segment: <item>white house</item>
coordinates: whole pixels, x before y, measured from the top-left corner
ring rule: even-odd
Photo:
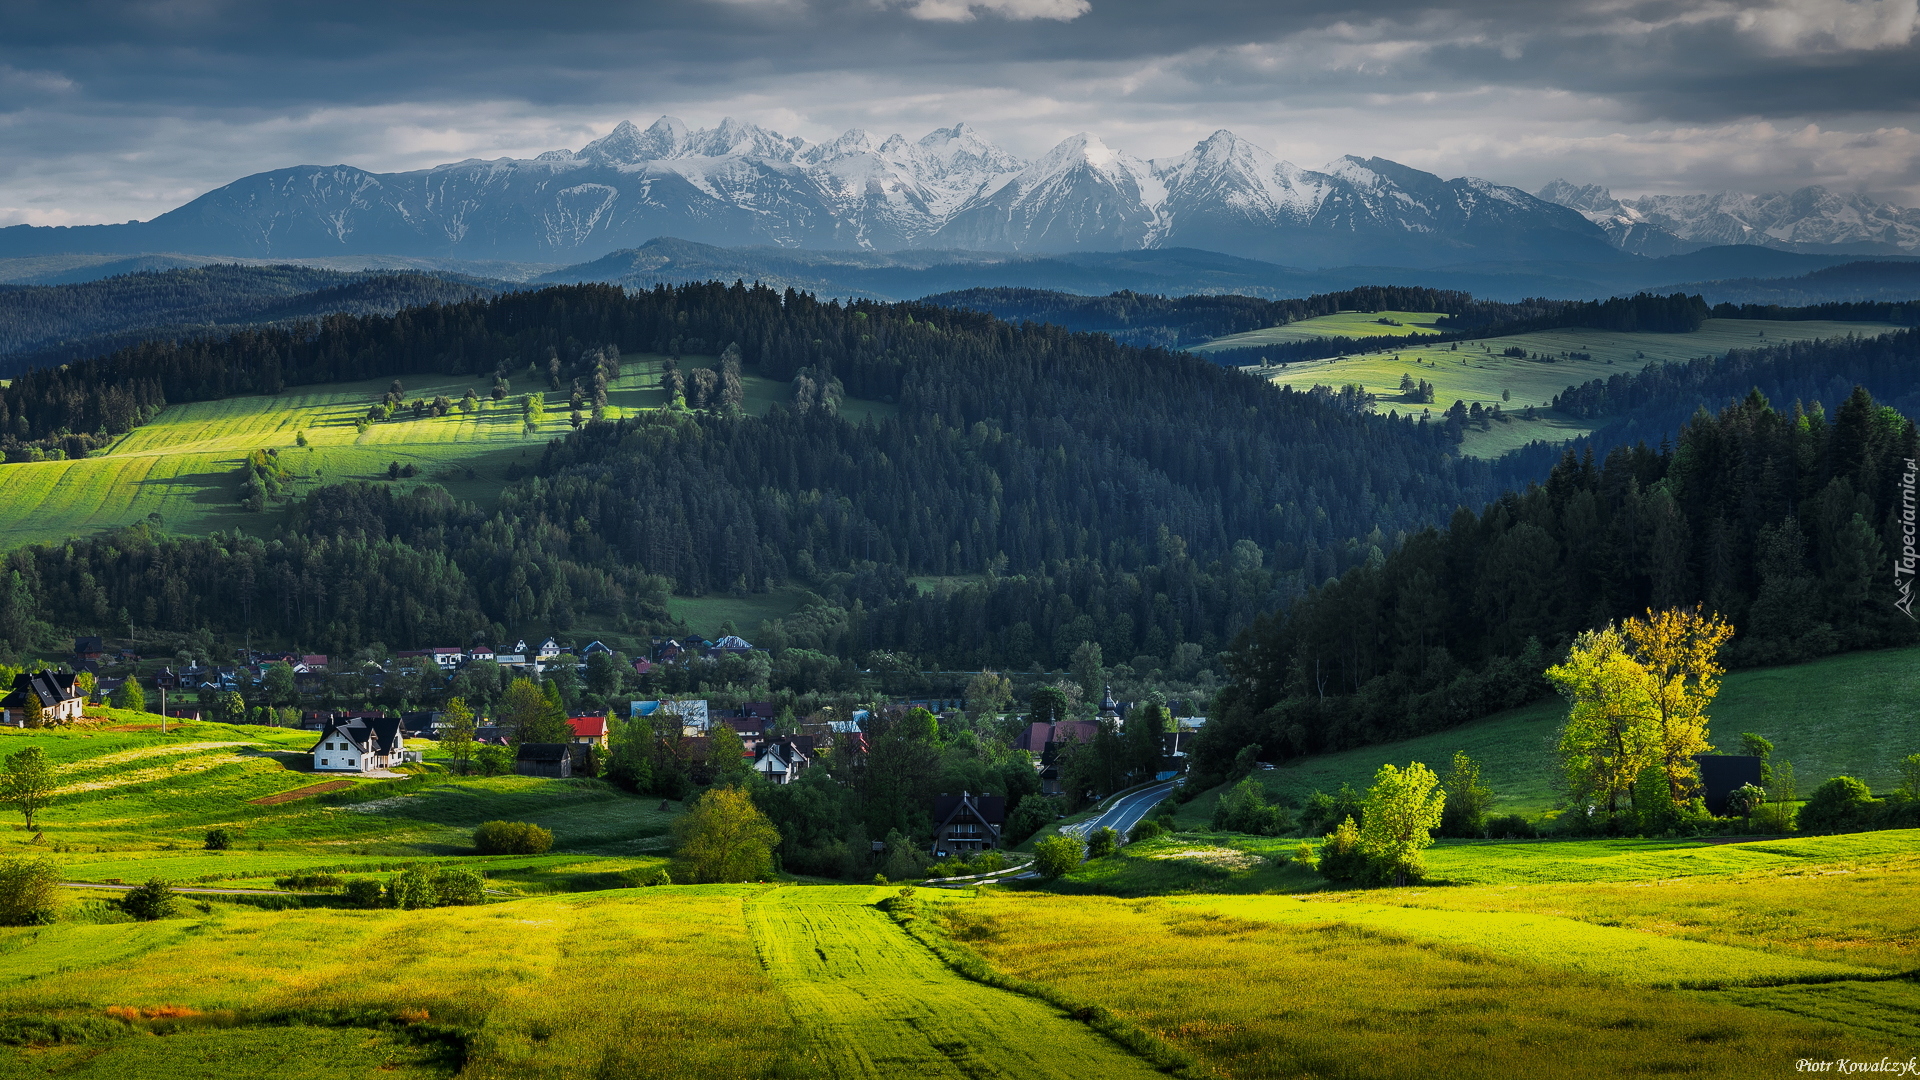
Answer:
[[[485,661],[492,661],[496,660],[496,654],[489,646],[477,645],[468,649],[466,657],[469,662]]]
[[[400,717],[379,717],[368,719],[336,720],[328,724],[312,751],[315,771],[372,772],[417,759],[419,754],[405,750]]]
[[[548,637],[539,647],[535,654],[536,661],[543,663],[556,657],[562,653],[562,648],[554,638]]]
[[[663,709],[680,717],[683,728],[683,734],[689,737],[705,734],[710,726],[709,702],[705,699],[683,699],[677,701],[669,700],[632,701],[630,708],[630,718],[651,718]]]
[[[14,727],[25,727],[27,714],[27,694],[33,694],[38,698],[46,724],[76,721],[82,717],[85,702],[84,695],[76,688],[74,674],[43,670],[31,673],[22,672],[15,677],[12,689],[0,702],[0,722]]]

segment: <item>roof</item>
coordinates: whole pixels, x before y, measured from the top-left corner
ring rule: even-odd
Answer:
[[[1098,730],[1098,724],[1092,721],[1060,721],[1052,724],[1031,723],[1015,743],[1016,748],[1034,752],[1043,751],[1047,744],[1071,741],[1087,742],[1093,739]]]
[[[984,794],[974,795],[963,791],[959,796],[941,795],[934,800],[933,817],[936,831],[951,824],[975,823],[991,827],[997,835],[1006,818],[1006,797]]]
[[[570,717],[567,722],[575,738],[602,738],[607,736],[607,718],[603,716]]]
[[[323,742],[336,737],[344,737],[363,753],[391,753],[404,749],[404,738],[401,718],[396,716],[378,716],[374,717],[354,717],[333,719],[326,722],[312,750],[318,750]]]
[[[31,673],[22,672],[15,677],[12,689],[4,698],[0,698],[0,707],[26,707],[26,694],[30,691],[36,693],[43,708],[51,708],[65,701],[81,696],[74,688],[74,675],[66,673],[45,670]]]
[[[104,644],[102,638],[97,636],[79,637],[75,639],[74,653],[92,653],[104,651]]]
[[[665,702],[660,700],[634,701],[630,707],[630,717],[652,717],[664,706],[670,706],[681,717],[683,724],[705,729],[709,724],[709,714],[708,701],[704,699],[688,699],[672,702]]]
[[[748,642],[736,635],[725,635],[711,646],[720,650],[750,650],[754,647]]]
[[[568,743],[523,743],[517,748],[516,761],[557,762],[570,758],[572,752]]]
[[[594,640],[581,650],[582,655],[588,655],[596,653],[602,653],[611,654],[613,650],[608,647],[598,640]]]

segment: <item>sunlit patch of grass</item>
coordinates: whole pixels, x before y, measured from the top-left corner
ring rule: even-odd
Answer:
[[[1163,901],[1008,894],[953,903],[979,906],[972,943],[999,969],[1111,1008],[1231,1077],[1331,1076],[1409,1078],[1455,1075],[1494,1077],[1599,1077],[1666,1072],[1734,1078],[1772,1072],[1797,1058],[1876,1057],[1899,1044],[1824,1024],[1743,1008],[1711,997],[1656,990],[1489,950],[1481,945],[1437,940],[1400,928],[1341,918],[1339,908],[1285,898]],[[1259,906],[1326,909],[1321,917],[1281,921],[1246,914]]]

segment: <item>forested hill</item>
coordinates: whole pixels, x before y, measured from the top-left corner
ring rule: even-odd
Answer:
[[[207,334],[219,328],[341,314],[387,313],[431,303],[450,303],[498,293],[504,284],[447,274],[331,271],[299,266],[213,265],[136,273],[80,283],[40,286],[0,286],[0,374],[96,355],[143,340]]]
[[[1103,297],[1027,288],[976,288],[927,296],[922,302],[985,312],[1007,321],[1051,323],[1071,330],[1105,332],[1126,343],[1173,348],[1188,346],[1219,337],[1345,311],[1416,311],[1445,313],[1472,324],[1540,317],[1564,306],[1565,301],[1528,301],[1516,305],[1478,300],[1464,292],[1417,287],[1373,286],[1312,295],[1303,299],[1264,300],[1235,294],[1169,297],[1122,290]]]
[[[337,317],[305,330],[248,331],[225,340],[149,344],[63,370],[33,372],[0,393],[6,423],[30,432],[99,421],[86,411],[145,394],[173,401],[407,372],[487,374],[550,362],[564,378],[585,372],[608,344],[626,352],[711,353],[737,342],[750,373],[817,386],[839,379],[849,395],[895,404],[897,415],[853,426],[825,408],[776,407],[766,418],[675,410],[637,421],[591,423],[551,448],[539,473],[505,492],[496,513],[414,499],[363,508],[370,495],[330,491],[315,500],[362,509],[300,517],[278,541],[114,537],[13,554],[21,589],[3,612],[82,626],[124,606],[162,628],[254,629],[322,646],[426,644],[457,629],[498,635],[563,630],[586,615],[643,622],[658,618],[661,588],[696,594],[801,583],[822,601],[775,630],[775,640],[851,655],[884,647],[945,667],[1054,665],[1089,639],[1115,657],[1211,653],[1257,613],[1346,568],[1384,555],[1396,538],[1491,497],[1485,464],[1457,457],[1440,429],[1353,411],[1326,394],[1290,393],[1192,357],[933,305],[822,302],[798,293],[707,283],[629,294],[611,286],[571,286],[362,319]],[[979,576],[956,591],[921,597],[908,575]]]
[[[1358,568],[1262,623],[1239,644],[1229,685],[1202,740],[1201,770],[1219,773],[1242,746],[1257,743],[1268,757],[1282,758],[1438,730],[1542,695],[1544,665],[1580,631],[1653,608],[1702,604],[1738,629],[1727,656],[1734,665],[1789,662],[1840,650],[1908,644],[1920,639],[1920,624],[1895,607],[1894,554],[1902,548],[1900,478],[1920,451],[1914,423],[1856,387],[1834,411],[1772,404],[1756,389],[1714,415],[1699,410],[1669,450],[1617,447],[1602,461],[1567,454],[1544,485],[1506,495],[1479,514],[1461,509],[1446,529],[1419,533],[1381,563]],[[1797,345],[1734,360],[1722,385],[1803,374],[1811,388],[1824,389],[1830,375],[1879,373],[1909,394],[1920,388],[1920,331],[1878,339]],[[1627,394],[1665,394],[1693,402],[1706,381],[1674,386],[1670,368],[1621,389]]]

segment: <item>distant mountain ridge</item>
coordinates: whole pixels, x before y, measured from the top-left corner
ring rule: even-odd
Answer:
[[[375,173],[345,165],[298,166],[245,177],[148,221],[116,225],[0,228],[0,258],[67,252],[180,252],[267,258],[303,258],[363,254],[557,262],[586,260],[666,235],[716,245],[889,251],[937,248],[1030,253],[1192,247],[1297,266],[1357,264],[1424,266],[1478,259],[1606,261],[1621,258],[1603,230],[1580,214],[1513,188],[1474,178],[1446,179],[1378,158],[1345,157],[1318,170],[1302,169],[1223,129],[1179,157],[1147,161],[1110,147],[1091,134],[1072,135],[1034,162],[1023,162],[960,123],[912,141],[854,130],[820,145],[731,119],[698,132],[666,116],[644,130],[627,121],[579,150],[553,150],[531,159],[471,160],[403,173]]]
[[[1605,231],[1616,246],[1631,253],[1654,256],[1677,254],[1712,246],[1754,245],[1812,254],[1920,254],[1920,210],[1880,203],[1859,194],[1840,194],[1819,186],[1756,195],[1731,192],[1677,196],[1651,195],[1629,200],[1615,199],[1607,188],[1596,185],[1577,186],[1561,178],[1539,190],[1537,197],[1578,211]]]

